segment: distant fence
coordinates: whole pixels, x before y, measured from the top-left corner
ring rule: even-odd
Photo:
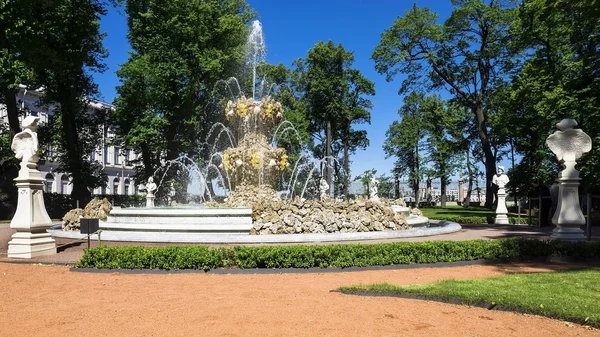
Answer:
[[[592,215],[593,207],[593,201],[596,199],[600,199],[600,195],[595,195],[588,193],[580,196],[579,204],[585,206],[581,208],[586,220],[586,229],[585,231],[587,240],[591,240],[592,234],[592,229],[593,219]],[[533,211],[532,205],[536,204],[538,209],[537,216],[537,226],[539,227],[542,223],[542,218],[544,215],[542,211],[543,207],[543,200],[551,200],[551,196],[539,196],[537,197],[527,197],[527,203],[528,225],[532,225],[532,209]],[[555,211],[554,207],[551,207],[552,213],[552,217]],[[519,209],[521,203],[519,201]]]

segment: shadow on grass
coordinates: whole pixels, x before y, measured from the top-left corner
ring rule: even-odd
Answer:
[[[532,314],[553,319],[556,319],[596,328],[600,328],[600,323],[588,321],[577,317],[572,317],[560,315],[552,315],[540,310],[534,310],[513,306],[508,306],[482,301],[469,301],[453,298],[449,298],[436,296],[409,294],[403,294],[392,292],[377,292],[371,291],[349,290],[333,290],[330,292],[337,292],[350,295],[367,296],[374,296],[391,297],[421,300],[432,301],[450,304],[466,305],[471,306],[478,307],[490,310],[496,310],[510,312],[515,312],[527,314]]]

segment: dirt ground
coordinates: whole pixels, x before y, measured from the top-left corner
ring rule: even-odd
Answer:
[[[72,272],[64,266],[0,263],[0,336],[320,336],[591,336],[600,336],[600,331],[578,325],[536,316],[449,304],[399,298],[354,296],[331,292],[339,286],[383,282],[406,284],[422,283],[451,278],[459,279],[478,278],[517,272],[548,271],[565,268],[564,264],[519,264],[319,273],[281,274],[164,274],[158,275],[111,273],[104,274]]]

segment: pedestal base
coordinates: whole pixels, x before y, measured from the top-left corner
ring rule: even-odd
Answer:
[[[149,208],[154,208],[155,206],[154,201],[156,196],[148,194],[146,197],[146,207]]]
[[[581,229],[576,227],[558,227],[554,229],[550,238],[553,240],[557,240],[580,241],[586,240],[585,232]]]
[[[12,235],[12,239],[8,244],[8,258],[30,258],[38,256],[52,255],[57,253],[55,240],[52,238],[50,233],[44,232],[40,233],[18,232]]]
[[[510,224],[509,221],[509,220],[506,214],[496,214],[495,221],[494,223],[497,224]]]

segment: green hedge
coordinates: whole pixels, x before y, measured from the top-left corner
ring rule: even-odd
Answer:
[[[51,193],[43,193],[44,201],[45,206],[48,214],[51,219],[62,219],[65,214],[71,209],[75,208],[75,204],[69,194]]]
[[[444,241],[416,242],[402,242],[383,244],[363,244],[304,246],[267,246],[251,247],[239,246],[213,249],[202,246],[184,246],[154,247],[150,248],[134,246],[101,247],[88,249],[75,266],[79,268],[122,269],[190,269],[208,270],[218,268],[277,268],[346,267],[466,261],[484,259],[499,259],[529,257],[563,256],[587,258],[600,258],[600,242],[579,242],[543,241],[518,238],[500,240]]]

